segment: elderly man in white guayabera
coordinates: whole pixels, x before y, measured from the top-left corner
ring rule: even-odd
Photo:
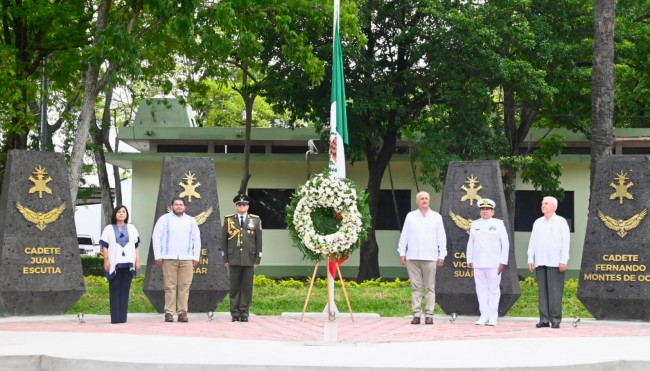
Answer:
[[[554,197],[544,197],[541,206],[541,210],[544,215],[535,221],[530,238],[528,250],[528,267],[531,272],[535,271],[539,289],[538,300],[538,307],[540,319],[536,326],[538,328],[546,327],[559,328],[562,317],[562,302],[565,273],[569,258],[570,240],[570,230],[566,219],[556,214],[558,202]]]
[[[413,317],[411,324],[420,324],[422,312],[421,303],[424,288],[425,306],[425,324],[433,325],[433,314],[435,303],[435,280],[437,267],[442,267],[447,253],[446,242],[446,236],[441,215],[429,208],[430,196],[427,192],[420,192],[415,196],[418,209],[408,213],[403,228],[398,245],[398,250],[402,265],[406,265],[411,284]]]

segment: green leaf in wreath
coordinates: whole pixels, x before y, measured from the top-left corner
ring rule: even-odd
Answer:
[[[312,222],[313,222],[315,231],[322,235],[326,235],[331,234],[337,232],[340,226],[340,220],[335,218],[335,212],[333,208],[318,208],[311,213]]]

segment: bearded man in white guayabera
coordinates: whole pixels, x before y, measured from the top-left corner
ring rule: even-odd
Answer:
[[[186,206],[183,198],[177,197],[172,200],[171,206],[172,211],[161,216],[156,222],[152,236],[152,241],[155,264],[162,267],[163,277],[163,284],[165,292],[165,322],[173,322],[173,314],[178,312],[178,322],[188,322],[187,314],[190,288],[193,278],[193,269],[198,267],[201,247],[201,239],[199,227],[195,219],[185,213]]]

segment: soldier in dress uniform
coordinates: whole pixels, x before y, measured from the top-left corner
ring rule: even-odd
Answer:
[[[230,310],[233,322],[248,322],[249,310],[252,298],[254,270],[260,263],[262,255],[262,224],[259,216],[248,213],[250,198],[244,194],[238,194],[233,200],[236,206],[237,213],[226,216],[223,225],[223,233],[224,237],[221,249],[225,267],[229,270],[230,288]]]
[[[466,259],[469,266],[473,270],[480,312],[480,318],[474,324],[494,326],[497,324],[498,310],[500,295],[500,288],[501,274],[507,266],[509,254],[509,243],[507,231],[502,220],[494,218],[495,201],[485,198],[479,200],[477,204],[480,210],[481,218],[472,222],[467,247]]]

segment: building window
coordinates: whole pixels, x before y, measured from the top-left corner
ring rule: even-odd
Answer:
[[[208,145],[200,145],[178,144],[158,144],[157,149],[158,152],[175,153],[186,153],[184,152],[193,153],[208,153]]]
[[[298,146],[272,146],[271,149],[271,153],[276,154],[304,154],[308,151],[308,147],[305,145],[300,145]]]
[[[516,199],[515,203],[516,207],[515,216],[515,232],[531,232],[534,221],[542,216],[541,209],[541,203],[544,195],[539,191],[516,191]],[[570,231],[574,232],[574,191],[564,191],[564,200],[558,202],[558,207],[556,213],[566,219],[569,225]]]
[[[248,194],[251,199],[250,213],[260,216],[262,221],[263,229],[286,229],[286,207],[290,202],[295,189],[249,189]],[[391,190],[381,190],[379,198],[379,207],[376,225],[376,230],[400,230],[407,214],[410,210],[411,200],[411,190],[395,190],[395,198],[398,211],[398,216],[396,216],[393,198]]]
[[[244,153],[244,145],[237,145],[233,144],[223,145],[216,144],[214,148],[215,153]],[[254,154],[257,153],[262,153],[262,154],[266,152],[266,147],[263,145],[250,145],[250,153]]]
[[[395,199],[393,199],[393,190],[381,190],[379,196],[379,203],[376,224],[376,230],[393,230],[400,231],[406,217],[411,208],[411,190],[394,190],[395,195]],[[396,214],[395,210],[396,206],[398,211]]]
[[[286,229],[286,207],[290,202],[295,189],[249,189],[248,194],[251,199],[251,203],[249,212],[261,217],[263,229]]]

